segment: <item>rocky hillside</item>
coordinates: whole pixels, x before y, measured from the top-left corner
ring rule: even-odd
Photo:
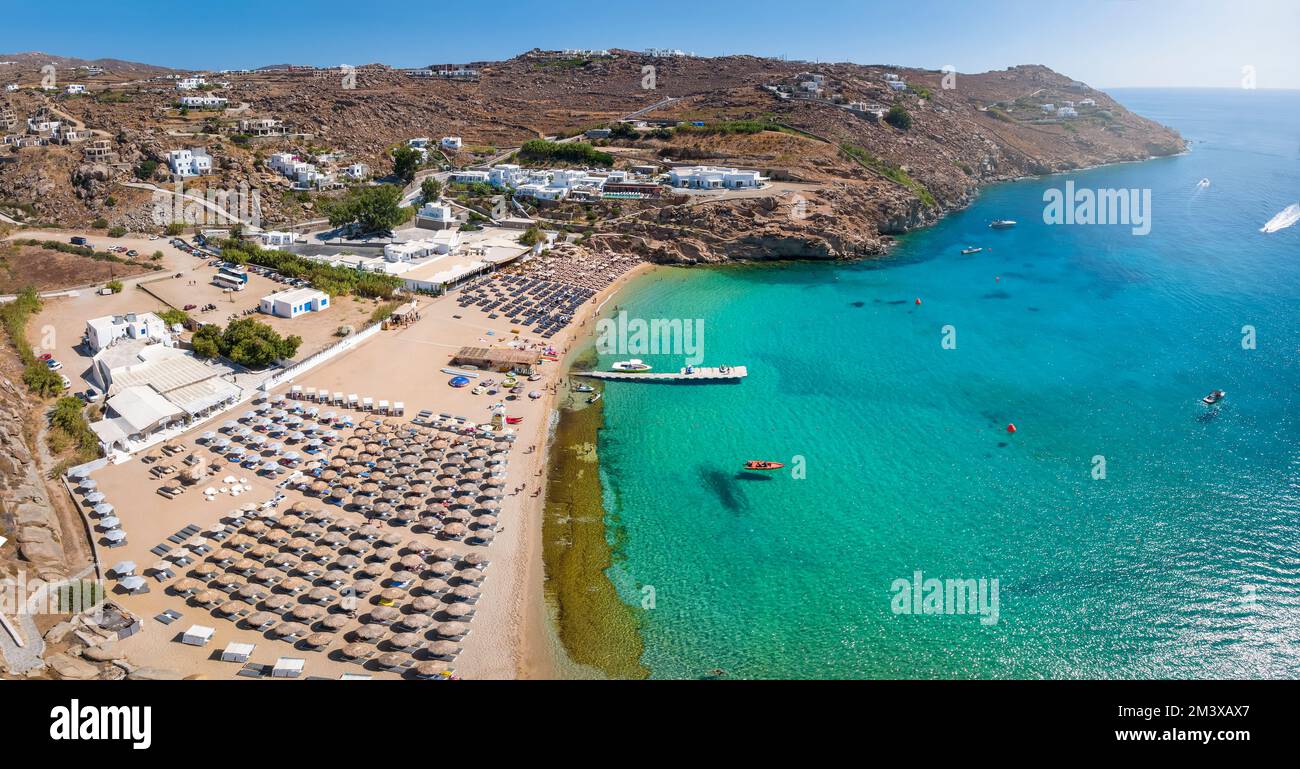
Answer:
[[[380,65],[360,66],[351,81],[336,69],[287,68],[207,75],[230,104],[225,111],[183,113],[174,107],[177,92],[167,76],[136,71],[113,79],[111,70],[90,80],[86,96],[71,96],[26,89],[6,95],[19,120],[44,107],[112,141],[113,158],[88,160],[79,145],[0,150],[0,212],[19,221],[84,226],[99,218],[133,228],[146,227],[148,192],[122,183],[167,183],[163,168],[145,173],[175,147],[205,146],[216,158],[217,174],[204,183],[231,189],[244,182],[261,189],[265,224],[310,218],[316,201],[283,192],[288,182],[265,171],[260,160],[275,151],[342,152],[346,162],[362,161],[383,172],[392,166],[386,152],[413,136],[460,135],[467,148],[451,161],[469,166],[540,136],[568,136],[644,110],[643,119],[701,121],[706,128],[604,142],[622,166],[637,162],[719,163],[761,169],[778,181],[767,194],[724,203],[679,200],[593,225],[594,243],[636,249],[658,259],[680,261],[781,257],[838,258],[880,252],[892,234],[932,222],[948,210],[965,205],[981,185],[1005,179],[1180,152],[1185,144],[1175,132],[1129,112],[1103,93],[1038,65],[972,75],[845,63],[813,64],[743,56],[712,58],[650,58],[626,50],[592,58],[532,51],[507,61],[478,64],[477,76],[466,79],[420,78]],[[292,136],[252,139],[239,135],[239,119],[273,116],[291,126]],[[0,76],[28,84],[38,74],[24,61]],[[906,118],[888,122],[850,105],[906,112]],[[722,130],[736,121],[758,121],[767,129],[754,133]],[[1078,115],[1064,117],[1043,110],[1075,103]],[[896,76],[906,87],[893,89],[886,79]]]

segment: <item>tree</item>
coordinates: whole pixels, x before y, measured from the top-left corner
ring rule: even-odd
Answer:
[[[253,318],[241,318],[231,322],[224,330],[213,323],[200,327],[193,336],[191,342],[195,355],[202,358],[224,357],[235,363],[254,369],[265,368],[278,360],[292,358],[297,352],[302,342],[301,338],[295,335],[281,337],[272,327]]]
[[[435,177],[427,177],[421,183],[421,193],[422,203],[427,203],[435,201],[440,197],[442,190],[442,184]]]
[[[208,359],[218,357],[221,353],[221,328],[215,324],[207,324],[200,327],[193,335],[191,343],[194,354],[198,357]]]
[[[542,230],[536,226],[531,226],[520,236],[519,241],[522,244],[531,247],[539,243],[544,241],[546,237]]]
[[[407,183],[411,182],[414,178],[416,170],[420,167],[422,160],[420,153],[412,147],[401,147],[393,152],[394,174]]]
[[[409,212],[401,207],[402,190],[391,184],[372,187],[353,188],[345,197],[326,206],[326,210],[331,226],[338,227],[355,223],[365,232],[387,232],[406,219]]]
[[[120,293],[123,289],[123,283],[119,280],[109,280],[104,286],[114,293]]]
[[[912,124],[912,118],[905,108],[900,104],[894,104],[884,118],[885,122],[893,126],[902,130],[906,130],[910,128]]]

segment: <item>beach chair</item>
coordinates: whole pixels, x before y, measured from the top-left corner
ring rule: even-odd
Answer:
[[[322,403],[329,403],[330,399],[330,391],[326,388],[320,388],[317,392],[317,402]]]
[[[378,401],[376,410],[378,414],[387,415],[389,412],[389,401],[382,399]]]
[[[305,400],[311,401],[315,401],[316,397],[316,388],[306,388],[305,392],[300,396]]]
[[[371,412],[373,409],[373,399],[369,397],[364,397],[361,402],[361,410],[367,412]]]
[[[347,407],[354,409],[357,409],[359,406],[359,400],[357,394],[349,394],[347,397]]]
[[[399,417],[404,415],[404,403],[399,401],[393,403],[392,410],[392,414]]]
[[[342,392],[333,392],[332,405],[340,406],[344,405],[346,401]]]

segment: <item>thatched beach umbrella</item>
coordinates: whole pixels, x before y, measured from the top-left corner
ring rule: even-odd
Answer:
[[[367,644],[359,643],[350,643],[340,649],[340,653],[344,656],[351,659],[359,659],[368,656],[373,653],[373,648]]]
[[[432,618],[426,614],[411,614],[402,617],[399,623],[401,626],[411,631],[419,631],[427,628],[433,624]]]
[[[408,649],[416,646],[420,644],[420,639],[418,635],[414,633],[405,632],[396,634],[389,639],[389,643],[394,647],[398,649]]]
[[[293,600],[290,596],[283,594],[274,594],[263,600],[261,606],[268,611],[277,612],[283,611],[293,604]]]
[[[299,604],[291,609],[290,614],[294,619],[305,622],[315,620],[324,615],[325,609],[321,606],[310,604]]]
[[[332,631],[338,631],[350,624],[351,619],[344,614],[335,614],[327,614],[320,622],[320,626]]]
[[[414,599],[411,605],[413,611],[423,614],[431,614],[439,609],[441,602],[435,597],[427,595],[423,595]]]
[[[450,563],[446,561],[440,561],[429,565],[426,570],[436,575],[444,577],[451,575],[455,571],[455,567]]]
[[[311,584],[307,580],[296,576],[288,578],[281,582],[279,586],[281,590],[295,594],[300,593],[310,588]]]
[[[205,589],[197,592],[191,597],[195,604],[203,606],[211,606],[216,604],[225,599],[225,594],[219,591],[210,589]]]
[[[323,586],[317,586],[308,591],[306,595],[307,600],[317,604],[326,604],[334,602],[338,597],[337,593]]]
[[[383,626],[374,624],[364,624],[352,631],[353,637],[359,641],[372,642],[379,640],[387,635],[387,631]]]
[[[271,612],[263,611],[258,611],[245,618],[244,621],[249,627],[261,630],[269,627],[279,621],[279,617]]]
[[[388,602],[396,602],[406,599],[406,591],[395,587],[391,587],[385,589],[380,592],[380,600]]]
[[[438,624],[435,628],[436,634],[443,639],[458,640],[468,634],[470,627],[466,622],[451,621]]]
[[[442,596],[450,590],[450,585],[445,579],[439,578],[432,578],[423,581],[420,586],[421,591],[428,596]]]
[[[333,641],[333,637],[327,633],[320,632],[316,632],[307,636],[303,641],[306,646],[317,649],[322,648],[328,645]]]
[[[472,616],[475,613],[473,607],[467,604],[461,603],[454,603],[446,606],[443,611],[449,618],[458,620]]]
[[[309,630],[307,626],[299,622],[294,622],[285,622],[275,628],[275,634],[282,639],[287,639],[299,637],[306,634]]]
[[[374,607],[369,614],[369,620],[373,623],[387,625],[400,617],[400,611],[393,606],[381,606]]]
[[[453,642],[445,640],[435,641],[427,650],[428,655],[436,659],[452,659],[461,651],[461,647]]]

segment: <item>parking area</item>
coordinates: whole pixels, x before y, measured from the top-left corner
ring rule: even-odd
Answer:
[[[297,356],[301,358],[327,346],[337,339],[336,332],[341,325],[350,325],[357,331],[366,323],[378,304],[372,300],[357,301],[350,297],[339,297],[330,308],[318,313],[307,313],[291,319],[272,316],[258,312],[260,298],[293,287],[252,269],[248,271],[248,283],[242,291],[230,291],[211,282],[218,270],[218,260],[198,261],[194,263],[203,265],[184,274],[182,278],[149,284],[148,289],[165,303],[187,311],[196,320],[224,325],[231,320],[251,316],[269,325],[282,335],[298,335],[304,340]],[[214,309],[202,309],[214,305]]]

